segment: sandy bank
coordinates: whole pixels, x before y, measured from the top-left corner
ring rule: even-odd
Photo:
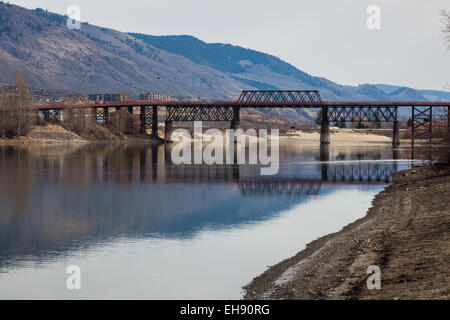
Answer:
[[[350,129],[343,129],[339,130],[331,130],[331,145],[338,146],[353,145],[372,144],[370,145],[378,144],[383,145],[388,144],[392,144],[392,138],[381,134],[376,134],[369,132],[364,132],[356,130]],[[304,144],[312,144],[316,145],[320,143],[320,133],[317,131],[307,131],[297,130],[295,131],[291,131],[281,136],[281,139],[287,139],[300,142]]]
[[[331,144],[335,146],[348,146],[371,145],[381,145],[392,144],[392,138],[385,135],[386,131],[378,134],[371,132],[365,132],[360,130],[346,129],[341,129],[339,130],[331,130]],[[286,133],[280,133],[279,138],[280,141],[284,141],[302,144],[303,145],[312,145],[316,146],[320,144],[320,132],[317,130],[292,130]],[[193,140],[194,138],[203,139],[206,141],[212,141],[214,135],[199,134],[187,133],[183,133],[175,131],[172,137],[173,141],[189,140]],[[268,138],[272,140],[274,138],[270,136],[270,130],[268,130]],[[221,135],[226,134],[222,130]],[[256,131],[258,134],[258,129]]]
[[[163,139],[154,138],[147,134],[136,134],[132,135],[116,134],[112,133],[108,128],[101,126],[90,127],[83,136],[81,136],[72,131],[68,130],[61,125],[53,124],[47,124],[45,125],[37,125],[33,126],[26,136],[15,137],[14,139],[0,139],[0,145],[31,145],[74,144],[82,144],[104,142],[116,142],[139,143],[144,143],[157,144],[163,142]]]
[[[417,168],[412,170],[396,173],[393,178],[393,183],[375,198],[367,216],[346,227],[340,232],[323,237],[311,243],[295,256],[270,268],[263,274],[255,279],[245,288],[247,293],[244,299],[450,299],[450,196],[450,174],[438,174],[427,168]],[[367,268],[372,265],[378,265],[381,270],[381,290],[367,290]]]

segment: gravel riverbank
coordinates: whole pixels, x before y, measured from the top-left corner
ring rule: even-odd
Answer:
[[[436,172],[426,167],[395,173],[392,184],[374,198],[372,207],[365,217],[351,224],[338,233],[328,235],[313,242],[295,256],[272,267],[245,287],[246,291],[245,299],[431,299],[450,299],[450,174]],[[368,273],[367,268],[372,265],[380,266],[381,274],[381,289],[367,290]]]

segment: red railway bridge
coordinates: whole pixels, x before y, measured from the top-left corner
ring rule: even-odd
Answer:
[[[370,101],[323,101],[318,91],[312,90],[292,90],[266,91],[244,91],[236,101],[168,101],[164,102],[147,100],[92,103],[71,105],[59,104],[35,106],[44,119],[51,122],[60,121],[65,109],[72,108],[89,108],[98,123],[108,123],[112,111],[124,108],[133,113],[135,108],[139,108],[142,132],[151,129],[151,134],[156,136],[158,132],[158,109],[164,107],[166,111],[165,126],[165,137],[168,141],[173,129],[173,122],[196,121],[230,121],[232,130],[238,128],[240,124],[240,110],[248,108],[308,108],[321,110],[321,133],[320,144],[325,145],[330,144],[330,122],[360,122],[393,123],[393,147],[398,146],[400,142],[398,109],[409,108],[411,113],[412,147],[417,139],[431,139],[433,135],[433,123],[439,122],[444,124],[449,131],[450,125],[450,102],[412,102],[390,101],[386,102]]]

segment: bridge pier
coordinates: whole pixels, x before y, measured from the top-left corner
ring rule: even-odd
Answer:
[[[42,110],[43,114],[44,121],[51,123],[55,123],[63,121],[62,120],[61,110],[59,109],[50,109],[46,110]]]
[[[230,129],[235,130],[239,129],[240,127],[240,108],[238,107],[233,107],[233,117],[231,121]],[[237,136],[234,136],[234,143],[237,143]],[[235,149],[235,157],[237,153]],[[237,161],[236,159],[234,160]],[[238,162],[234,162],[236,163]]]
[[[155,137],[158,137],[158,107],[154,106],[152,108],[152,128],[151,135]]]
[[[94,109],[95,113],[95,119],[96,123],[101,124],[105,124],[109,122],[109,109],[108,107],[104,107],[99,110],[100,109],[96,108]]]
[[[395,148],[399,146],[400,144],[399,125],[399,124],[398,120],[395,120],[393,124],[393,137],[392,142],[393,148]]]
[[[233,117],[231,121],[231,124],[230,129],[237,130],[235,129],[239,129],[240,125],[240,108],[238,107],[233,107]]]
[[[166,119],[165,124],[165,132],[164,141],[167,142],[172,142],[173,123],[172,121],[167,121]]]
[[[328,117],[328,107],[322,107],[321,113],[321,124],[320,141],[320,145],[329,145],[330,143],[330,125]]]
[[[157,113],[158,109],[156,106],[141,106],[140,109],[140,125],[141,133],[147,133],[148,126],[152,125],[151,126],[151,136],[158,137],[158,117]]]
[[[141,133],[146,133],[147,127],[147,123],[145,106],[141,106],[140,109],[140,129]]]

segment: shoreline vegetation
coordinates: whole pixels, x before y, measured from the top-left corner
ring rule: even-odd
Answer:
[[[111,143],[144,143],[155,144],[164,143],[163,139],[154,137],[148,134],[142,133],[126,134],[118,132],[115,132],[107,127],[99,125],[92,126],[81,134],[77,134],[76,132],[64,127],[63,125],[47,123],[48,124],[37,125],[33,125],[26,135],[12,138],[0,138],[0,145],[10,145],[33,144],[39,145],[52,144],[77,144],[100,143],[106,142]]]
[[[49,143],[54,144],[64,144],[114,142],[120,142],[135,143],[139,142],[156,144],[160,143],[164,143],[164,127],[159,127],[159,138],[154,137],[149,134],[136,132],[128,133],[123,133],[127,130],[114,130],[108,126],[98,125],[91,125],[80,130],[75,130],[62,124],[45,123],[47,124],[32,125],[25,135],[8,138],[0,138],[0,144],[45,144]],[[391,130],[344,129],[331,130],[331,145],[340,146],[353,145],[351,146],[368,145],[383,145],[392,143],[392,139],[389,135]],[[303,145],[319,145],[320,141],[320,133],[319,129],[309,129],[305,130],[298,129],[294,130],[280,130],[280,141],[300,143]],[[411,141],[406,139],[401,142],[407,144]]]
[[[279,300],[330,299],[334,300],[351,299],[450,299],[450,246],[450,199],[447,194],[450,187],[450,169],[438,169],[431,166],[425,166],[395,173],[391,184],[375,197],[366,216],[354,222],[336,233],[327,235],[312,242],[296,255],[271,267],[244,288],[246,293],[243,299],[250,300],[260,299]],[[367,285],[367,267],[377,265],[381,271],[381,289],[368,290]]]

